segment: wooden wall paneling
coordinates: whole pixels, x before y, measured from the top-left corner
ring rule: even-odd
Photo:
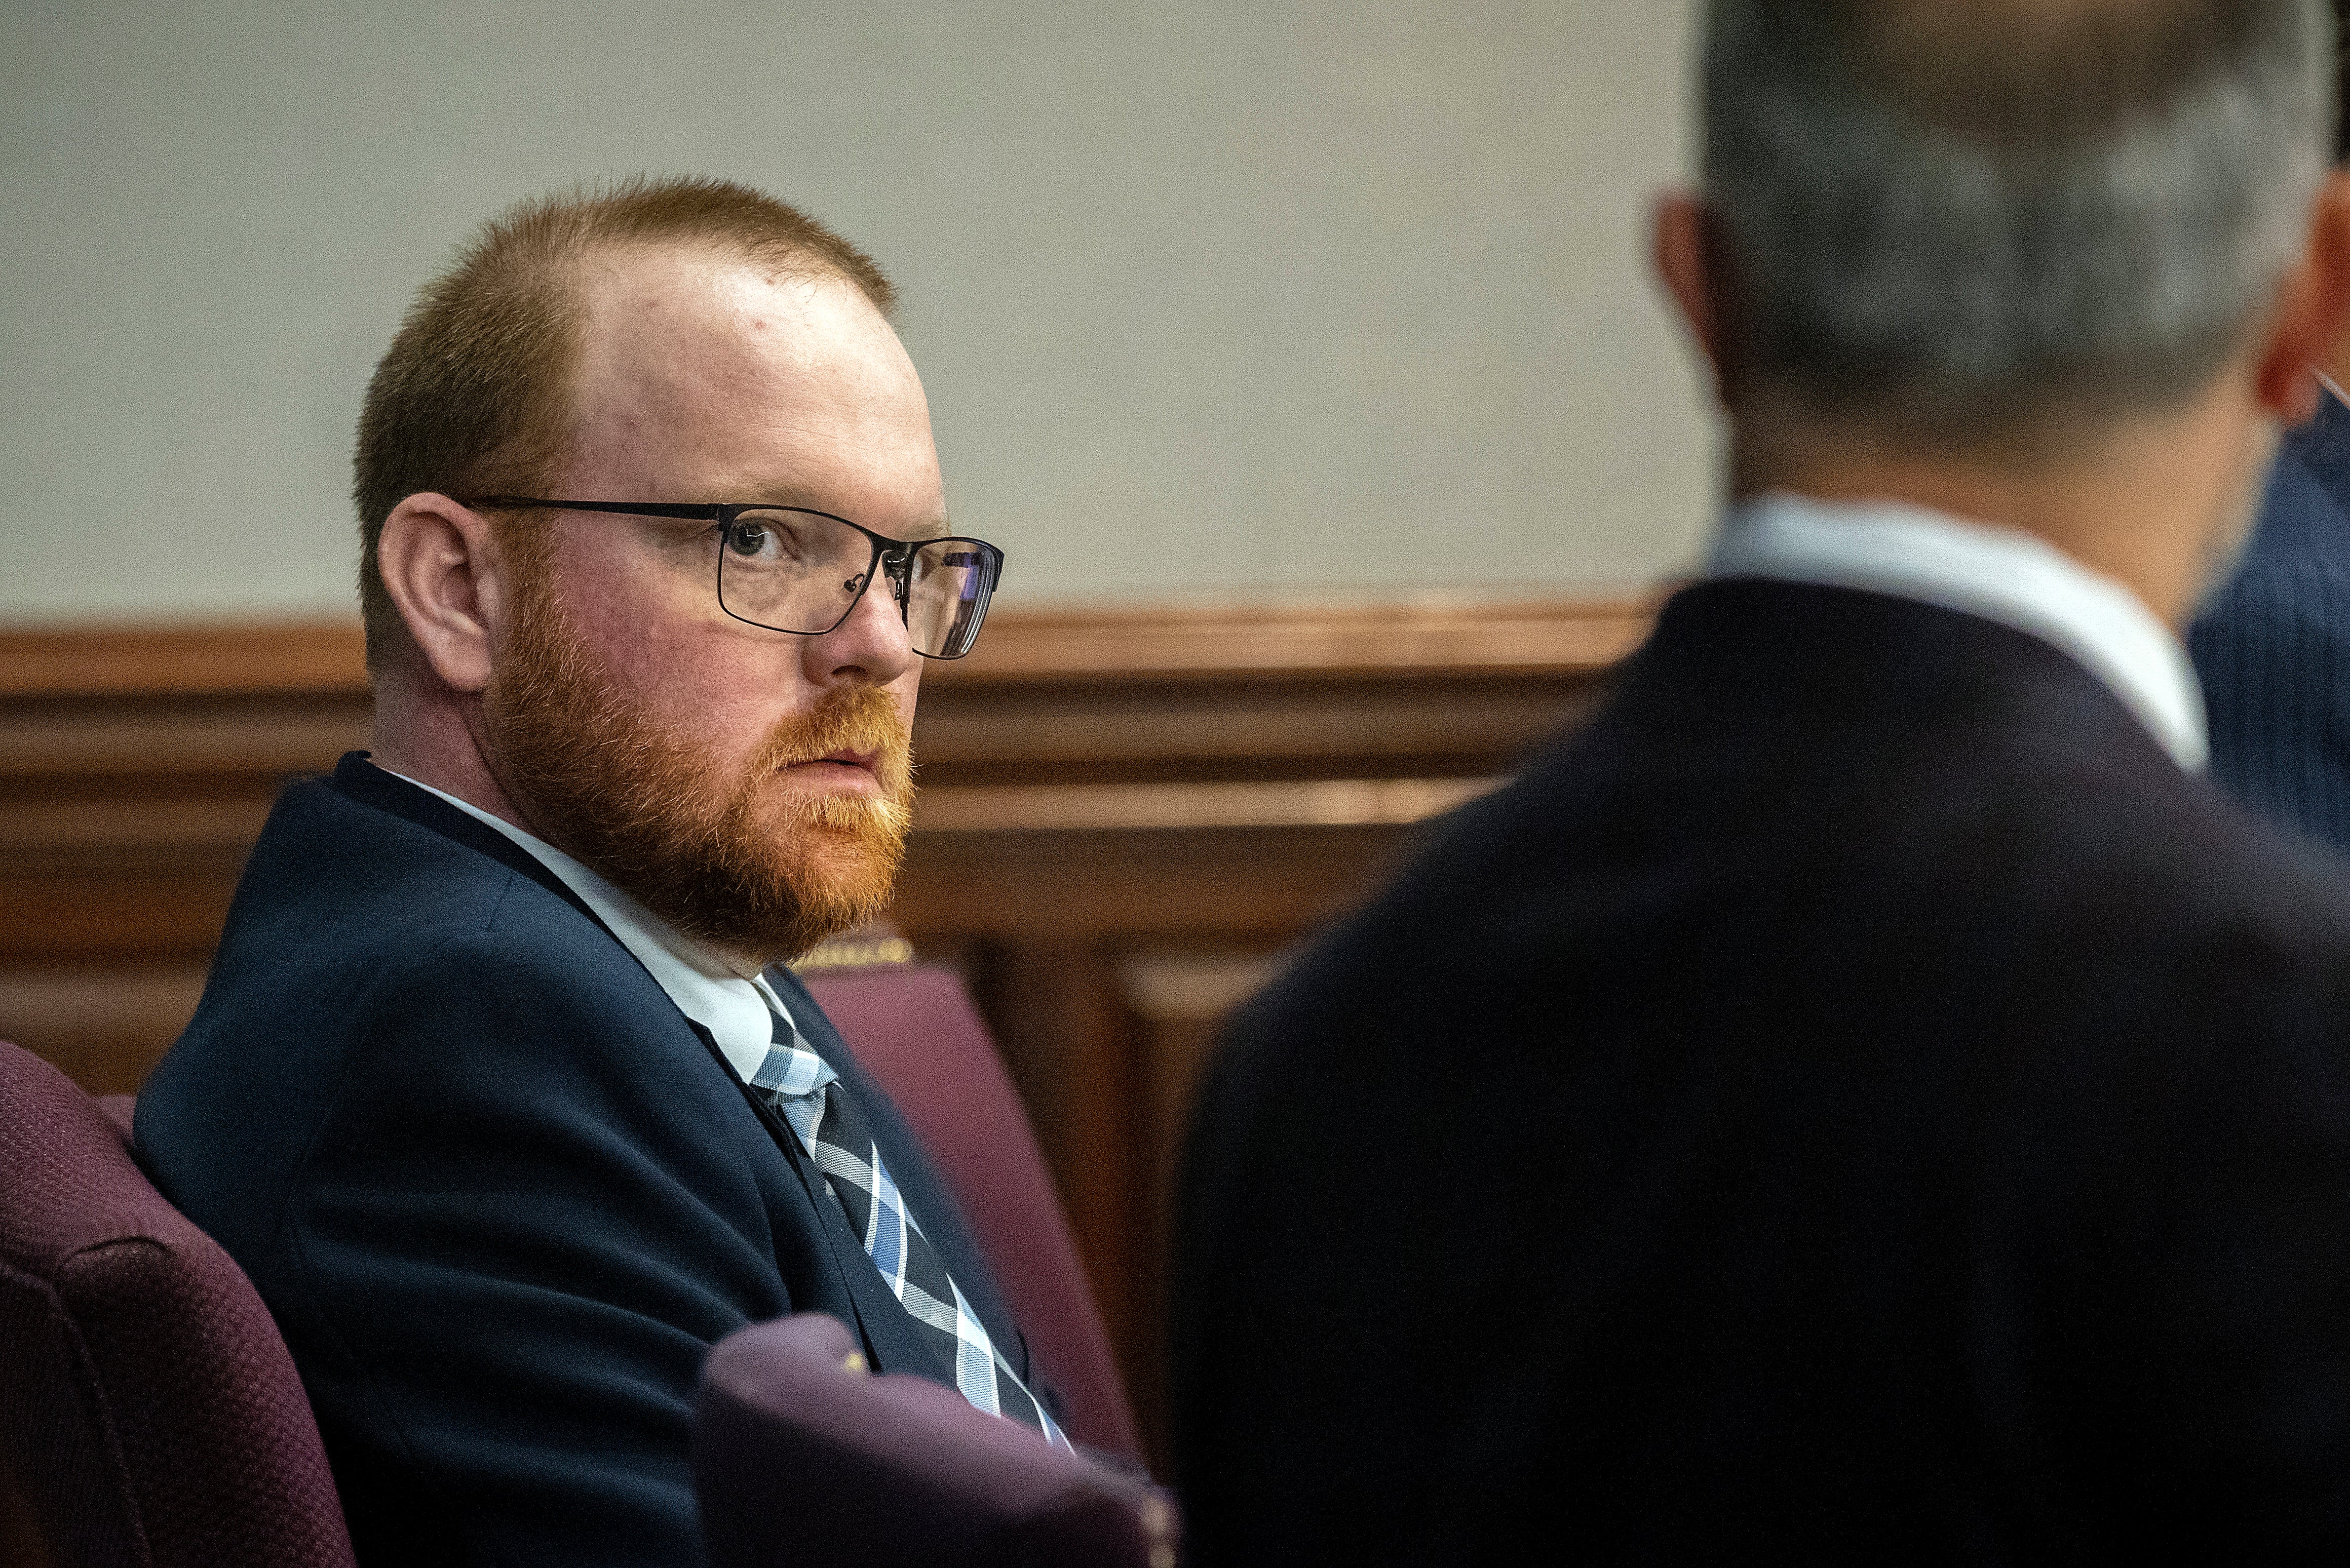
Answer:
[[[1168,1418],[1165,1320],[1177,1183],[1197,1083],[1228,1015],[1278,972],[1280,954],[1251,949],[1196,950],[1154,946],[1126,953],[1117,963],[1118,983],[1139,1065],[1141,1138],[1138,1152],[1145,1227],[1130,1289],[1143,1307],[1129,1349],[1129,1384],[1143,1428],[1157,1445],[1152,1457],[1166,1474]]]
[[[1280,941],[1338,910],[1369,888],[1409,836],[1403,826],[1303,826],[1266,828],[919,832],[910,843],[891,918],[918,943],[1001,934],[1010,937],[1217,935]]]
[[[1460,768],[1471,758],[1505,758],[1553,727],[1587,680],[1557,672],[1461,675],[1388,674],[1276,680],[1258,675],[1022,684],[984,682],[974,677],[926,682],[917,724],[924,786],[1149,778],[1189,781],[1232,777],[1234,763],[1261,778],[1391,776]]]
[[[0,699],[110,698],[174,695],[203,698],[224,693],[316,694],[341,695],[364,687],[363,637],[357,619],[198,623],[162,626],[67,627],[0,630]]]
[[[1225,680],[1260,674],[1477,671],[1533,673],[1599,670],[1623,658],[1646,636],[1655,600],[1645,595],[1506,603],[1429,598],[1338,605],[1267,604],[1000,610],[971,659],[937,669],[994,683],[1081,679],[1115,682],[1184,671]]]
[[[102,956],[73,964],[47,967],[12,965],[0,971],[0,1037],[28,1045],[93,1095],[134,1094],[193,1013],[206,979],[206,961],[154,963],[137,956],[122,963],[103,962]]]
[[[351,633],[294,627],[273,638],[252,628],[209,633],[92,635],[0,636],[0,1034],[36,1049],[97,1093],[134,1090],[192,1012],[242,864],[283,781],[331,765],[337,754],[364,742],[369,708]],[[324,679],[322,648],[351,656],[338,686]]]
[[[967,950],[973,993],[998,1036],[1008,1070],[1026,1104],[1045,1157],[1056,1179],[1076,1243],[1123,1371],[1132,1379],[1134,1350],[1143,1343],[1148,1302],[1137,1293],[1147,1238],[1133,1221],[1148,1197],[1135,1186],[1139,1171],[1131,1155],[1140,1133],[1132,1043],[1124,1030],[1107,955],[1099,942],[1046,937],[974,943]]]

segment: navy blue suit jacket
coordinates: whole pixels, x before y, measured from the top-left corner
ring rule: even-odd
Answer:
[[[877,1367],[951,1380],[871,1263],[795,1139],[581,900],[512,840],[354,754],[332,776],[286,789],[248,862],[198,1014],[139,1097],[136,1142],[161,1190],[237,1258],[278,1320],[315,1407],[363,1563],[690,1564],[702,1560],[689,1459],[691,1396],[707,1347],[744,1323],[814,1309],[848,1322]],[[794,977],[771,975],[801,1028],[859,1097],[908,1201],[1015,1369],[1027,1359],[953,1202],[903,1124]],[[777,1528],[822,1501],[776,1476]]]
[[[1180,1220],[1172,1386],[1179,1472],[1198,1563],[1596,1562],[2338,1561],[2350,1554],[2350,893],[2327,859],[2264,827],[2172,760],[2106,687],[2053,647],[1992,622],[1876,594],[1747,580],[1707,583],[1677,595],[1592,722],[1440,827],[1412,867],[1243,1011],[1201,1094]]]
[[[2210,722],[2213,775],[2264,817],[2350,854],[2350,407],[2326,393],[2316,416],[2286,436],[2271,477],[2260,516],[2236,572],[2204,607],[2187,641],[2202,682]]]

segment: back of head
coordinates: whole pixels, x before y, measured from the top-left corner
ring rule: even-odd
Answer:
[[[892,287],[869,258],[797,209],[745,186],[707,179],[628,182],[611,188],[525,202],[498,215],[479,233],[452,268],[423,289],[369,383],[358,431],[353,485],[362,539],[359,581],[369,669],[379,670],[406,635],[377,567],[376,546],[386,517],[405,496],[429,491],[458,496],[487,493],[537,493],[563,456],[581,320],[577,266],[589,254],[636,246],[699,246],[745,257],[789,275],[845,280],[886,317],[895,305]]]
[[[2300,244],[2333,140],[2332,20],[2324,0],[1711,0],[1704,77],[1704,182],[1728,272],[1724,351],[1731,400],[1814,419],[1862,421],[1939,445],[2002,439],[2056,421],[2103,420],[2169,406],[2205,386],[2257,327]]]

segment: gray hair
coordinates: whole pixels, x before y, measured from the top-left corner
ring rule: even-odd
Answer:
[[[2098,418],[2162,407],[2202,388],[2253,331],[2305,237],[2310,203],[2331,156],[2334,17],[2320,0],[1711,0],[1703,78],[1705,196],[1723,235],[1733,290],[1729,354],[1748,387],[1819,414],[1871,416],[1960,439],[2001,433],[2058,410]]]

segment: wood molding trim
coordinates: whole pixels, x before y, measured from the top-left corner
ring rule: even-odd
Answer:
[[[917,832],[1118,831],[1409,825],[1440,814],[1498,785],[1500,779],[1381,779],[1065,785],[947,786],[925,792],[916,801]]]
[[[1178,607],[1009,611],[992,618],[979,646],[966,660],[935,666],[925,680],[1006,682],[1084,680],[1125,680],[1174,677],[1339,679],[1599,670],[1623,658],[1644,638],[1655,608],[1648,598],[1609,597],[1507,604],[1431,600],[1384,604]]]
[[[1495,786],[1527,749],[1593,700],[1600,672],[1638,641],[1651,612],[1644,603],[1610,599],[1536,603],[1104,608],[1003,613],[972,659],[932,667],[915,733],[922,783],[898,909],[910,932],[962,941],[1024,929],[1088,939],[1121,930],[1278,939],[1352,895],[1414,825]],[[0,966],[200,961],[210,950],[238,869],[284,780],[325,770],[367,736],[369,701],[356,621],[0,631]]]
[[[1592,698],[1599,673],[1639,639],[1650,612],[1643,603],[1614,599],[1531,604],[1169,607],[1004,612],[972,659],[931,668],[915,734],[922,782],[900,909],[926,927],[968,933],[973,920],[954,905],[983,866],[1051,877],[1066,897],[1029,900],[1026,916],[1093,931],[1149,908],[1150,929],[1281,928],[1339,896],[1401,831],[1494,786],[1525,750]],[[369,701],[356,621],[156,628],[96,627],[0,632],[0,965],[150,956],[184,962],[206,952],[230,886],[282,782],[324,769],[366,737]],[[1242,843],[1291,870],[1282,889],[1253,890]]]
[[[1625,656],[1644,634],[1654,610],[1651,599],[1621,597],[1503,604],[1439,600],[1376,604],[998,609],[969,659],[931,665],[925,681],[950,685],[1180,679],[1364,679],[1597,670]],[[344,695],[367,691],[362,636],[357,620],[130,626],[109,624],[0,630],[0,699]]]
[[[362,633],[354,619],[129,627],[108,624],[30,629],[0,629],[0,700],[53,698],[338,695],[367,691]]]

